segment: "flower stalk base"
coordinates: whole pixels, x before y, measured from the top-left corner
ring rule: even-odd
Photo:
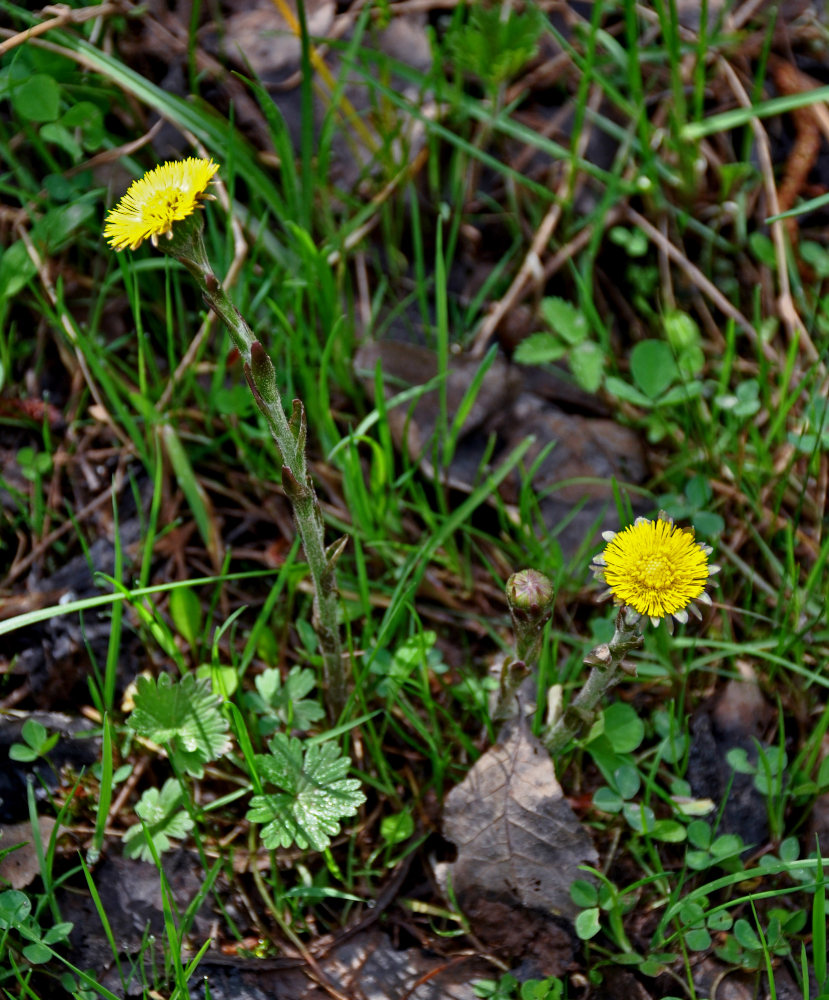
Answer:
[[[641,623],[637,620],[631,623],[626,616],[625,608],[621,608],[617,615],[614,634],[609,643],[598,646],[583,661],[592,668],[584,687],[559,718],[551,722],[542,740],[552,756],[558,753],[584,728],[595,721],[598,706],[607,691],[618,681],[620,672],[626,671],[623,661],[627,653],[642,643]]]

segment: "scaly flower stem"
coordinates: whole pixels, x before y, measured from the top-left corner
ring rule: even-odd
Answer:
[[[290,501],[312,579],[314,592],[314,625],[319,641],[322,658],[328,710],[333,720],[339,716],[346,703],[346,675],[340,639],[335,563],[345,543],[345,537],[326,550],[324,539],[324,526],[320,506],[307,466],[305,450],[306,428],[304,408],[300,400],[294,400],[290,422],[283,408],[274,367],[268,355],[230,299],[211,269],[199,230],[191,228],[164,250],[179,259],[193,276],[202,290],[206,302],[225,323],[244,362],[246,378],[258,406],[265,418],[282,458],[283,487]]]
[[[552,616],[554,604],[554,588],[548,578],[533,568],[513,574],[507,582],[506,591],[515,637],[516,657],[505,657],[501,669],[498,693],[492,715],[494,721],[502,722],[512,718],[519,710],[517,695],[522,682],[537,666],[541,651],[544,628]]]
[[[548,728],[542,740],[552,756],[561,751],[571,739],[577,735],[585,725],[593,724],[596,714],[596,709],[604,695],[617,680],[626,654],[642,642],[641,628],[638,622],[631,624],[625,619],[625,609],[621,608],[617,616],[614,634],[609,643],[598,646],[583,661],[593,667],[583,688],[557,721]]]

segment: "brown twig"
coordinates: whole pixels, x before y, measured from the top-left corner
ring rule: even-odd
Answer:
[[[778,311],[788,334],[789,342],[797,338],[811,361],[819,361],[819,354],[798,314],[792,297],[788,271],[786,247],[786,231],[782,221],[778,220],[770,225],[775,251],[778,288]],[[753,117],[751,123],[757,145],[758,158],[770,216],[779,214],[778,196],[774,178],[770,146],[767,133],[760,119]],[[753,104],[736,72],[726,59],[720,58],[718,62],[724,73],[734,94],[741,106],[750,108]]]
[[[123,12],[119,4],[106,2],[97,6],[74,9],[62,4],[47,6],[39,13],[46,15],[52,15],[52,19],[48,21],[43,21],[21,32],[12,35],[0,44],[0,56],[25,43],[56,28],[60,28],[70,24],[79,24],[95,18],[111,16]]]
[[[712,301],[723,314],[734,320],[737,324],[755,343],[759,345],[769,359],[776,362],[777,357],[768,345],[763,342],[758,332],[750,322],[706,276],[676,247],[653,225],[639,213],[629,207],[625,211],[626,218],[644,232],[655,245],[683,271],[692,283]]]

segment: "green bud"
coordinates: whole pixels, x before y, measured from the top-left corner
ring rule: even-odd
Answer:
[[[554,589],[550,580],[537,570],[527,569],[514,574],[508,579],[506,589],[510,608],[515,613],[520,613],[523,617],[547,619],[552,609],[554,598]]]
[[[517,658],[535,666],[540,654],[543,628],[552,615],[554,606],[554,589],[550,579],[534,569],[528,569],[512,575],[507,582],[506,591],[515,633]]]

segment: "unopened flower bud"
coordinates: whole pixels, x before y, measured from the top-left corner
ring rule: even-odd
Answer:
[[[554,589],[550,579],[532,568],[512,575],[507,582],[506,591],[516,638],[516,650],[517,658],[531,664],[535,664],[540,653],[543,628],[552,616],[554,604]]]
[[[541,573],[533,569],[527,569],[514,574],[507,581],[507,595],[511,610],[532,617],[547,617],[554,601],[554,589],[550,580]]]

